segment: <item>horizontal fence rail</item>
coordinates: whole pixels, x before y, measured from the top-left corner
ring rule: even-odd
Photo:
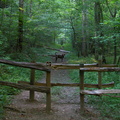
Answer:
[[[63,86],[70,87],[78,87],[81,85],[78,83],[51,83],[51,87],[58,86],[60,86],[65,87]],[[84,84],[84,87],[91,88],[98,88],[98,84]],[[103,84],[102,85],[103,88],[109,87],[113,87],[114,86],[114,82],[109,83]],[[47,86],[46,83],[43,83],[35,82],[34,85],[39,86]],[[30,84],[30,82],[20,81],[18,81],[18,83],[25,84]]]
[[[23,84],[14,83],[10,82],[0,81],[0,85],[8,86],[13,87],[19,89],[29,90],[33,90],[38,92],[49,93],[50,92],[50,88],[48,87],[42,87],[33,85]]]
[[[15,66],[26,68],[34,69],[44,71],[51,71],[43,64],[39,63],[35,63],[23,62],[18,62],[7,60],[0,59],[0,63],[2,63]]]
[[[79,93],[84,94],[93,95],[97,95],[108,94],[116,93],[120,93],[120,89],[115,89],[105,90],[99,89],[101,90],[83,90]]]
[[[37,63],[23,62],[17,62],[8,60],[0,59],[0,63],[2,63],[15,66],[27,68],[39,70],[44,71],[50,71],[50,69],[79,69],[80,68],[80,64],[69,64],[55,63],[50,63],[49,65],[46,63]],[[91,64],[84,64],[84,67],[98,67],[99,66],[98,63],[95,63]],[[113,64],[105,64],[101,65],[101,67],[117,67],[117,65]]]
[[[95,67],[91,68],[80,68],[81,71],[88,72],[119,72],[120,70],[120,68],[118,67]]]

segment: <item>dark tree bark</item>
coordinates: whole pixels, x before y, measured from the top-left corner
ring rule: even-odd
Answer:
[[[73,34],[72,45],[74,49],[76,45],[76,34],[75,27],[74,26],[72,17],[70,17],[70,23],[72,28]]]
[[[82,14],[82,52],[81,50],[82,56],[86,57],[87,55],[87,36],[88,38],[87,29],[87,24],[88,26],[87,22],[88,18],[87,20],[87,6],[86,8],[87,5],[85,0],[82,0],[83,7]]]
[[[17,48],[16,47],[17,52],[22,52],[23,46],[23,10],[24,0],[19,0],[19,12],[18,25],[18,35]]]
[[[32,10],[33,0],[30,0],[30,17],[32,17]]]
[[[77,52],[78,59],[80,56],[81,48],[80,50],[81,46],[80,48],[80,43],[77,39],[77,36],[75,27],[73,22],[73,18],[71,16],[70,18],[70,22],[73,33],[72,36],[72,46]]]
[[[102,36],[103,35],[101,30],[101,26],[100,23],[103,22],[103,15],[101,5],[99,1],[97,2],[95,2],[94,10],[95,14],[95,18],[94,16],[95,22],[95,36],[97,37],[98,36]],[[101,46],[100,47],[99,39],[95,40],[95,58],[98,59],[99,53],[100,51],[99,50]]]
[[[108,0],[106,0],[106,4],[110,13],[110,14],[113,19],[116,18],[117,12],[116,8],[115,6],[113,11],[112,11],[109,5]],[[117,60],[117,41],[115,36],[113,37],[114,41],[114,58],[113,63],[116,64]],[[113,30],[115,31],[116,28],[114,26]]]

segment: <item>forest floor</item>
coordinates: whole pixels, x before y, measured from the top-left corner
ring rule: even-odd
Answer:
[[[46,97],[45,93],[35,92],[35,101],[33,102],[29,101],[29,92],[27,91],[23,91],[19,94],[15,96],[14,97],[11,104],[7,107],[10,108],[14,108],[12,109],[6,109],[5,112],[5,118],[2,120],[102,120],[104,119],[100,119],[100,114],[93,109],[93,107],[88,105],[87,103],[87,99],[85,100],[86,102],[86,109],[84,115],[80,110],[80,103],[79,92],[79,88],[71,87],[55,87],[57,88],[52,88],[52,108],[50,114],[47,114],[46,111]],[[53,82],[66,83],[71,83],[69,75],[68,70],[52,70],[51,81]],[[45,81],[45,77],[44,75],[43,79],[39,80],[39,82],[43,82]]]

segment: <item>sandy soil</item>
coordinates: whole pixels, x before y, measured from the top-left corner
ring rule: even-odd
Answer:
[[[81,113],[80,108],[80,103],[79,92],[76,92],[80,89],[79,88],[71,87],[56,87],[56,89],[54,88],[52,88],[52,108],[50,114],[47,114],[46,111],[46,95],[43,93],[35,92],[35,100],[34,102],[30,102],[29,99],[29,92],[27,91],[23,91],[18,95],[14,96],[14,98],[12,102],[8,107],[12,108],[14,109],[6,109],[5,116],[6,117],[2,120],[100,120],[100,114],[93,110],[94,109],[86,104],[86,112],[83,114]],[[51,78],[52,82],[56,82],[69,83],[70,81],[69,75],[67,70],[52,70],[52,73]],[[43,82],[45,81],[45,77],[41,80],[39,80],[39,82]],[[86,101],[87,103],[87,100]]]

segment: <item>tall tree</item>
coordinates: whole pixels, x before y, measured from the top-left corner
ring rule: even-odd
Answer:
[[[18,25],[18,35],[17,48],[16,47],[17,52],[22,52],[23,46],[23,15],[24,7],[23,9],[24,4],[24,0],[19,0],[19,12]]]
[[[100,49],[101,45],[100,47],[99,37],[103,35],[102,30],[101,32],[101,27],[100,23],[104,22],[103,21],[103,16],[101,4],[98,0],[97,2],[95,2],[94,6],[94,10],[95,16],[94,14],[95,24],[95,37],[97,37],[97,39],[95,41],[95,57],[97,60],[100,52],[101,52],[101,47]]]
[[[88,20],[87,15],[87,1],[86,0],[82,0],[83,9],[82,10],[82,55],[85,57],[87,54],[87,34],[88,36],[87,32],[87,28],[88,24],[87,25]]]
[[[108,0],[106,0],[106,4],[108,8],[110,15],[114,21],[115,19],[117,14],[117,10],[116,7],[118,2],[116,0],[113,5],[112,3],[113,6],[111,7],[110,8]],[[117,39],[115,35],[113,36],[114,42],[114,59],[113,63],[115,64],[117,61],[117,40],[115,39]],[[116,31],[116,27],[114,25],[113,29],[114,33]]]

